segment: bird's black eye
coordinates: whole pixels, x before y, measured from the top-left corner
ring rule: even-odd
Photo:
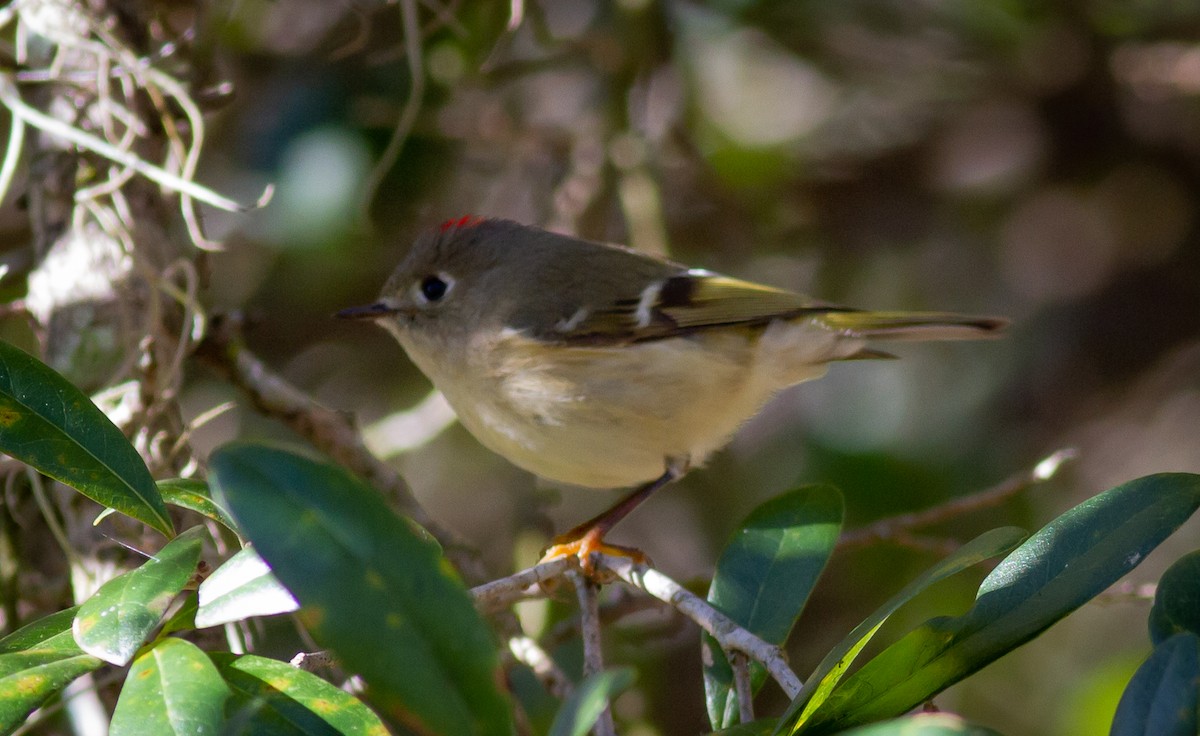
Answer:
[[[423,297],[429,302],[435,302],[441,299],[448,292],[449,284],[437,275],[428,275],[420,282],[420,291]]]

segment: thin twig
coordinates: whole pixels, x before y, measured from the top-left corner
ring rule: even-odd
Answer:
[[[363,223],[370,223],[370,206],[384,178],[394,165],[415,123],[424,96],[425,76],[423,65],[422,37],[416,0],[400,0],[399,4],[410,83],[409,93],[400,116],[387,145],[365,182],[360,203],[360,218]]]
[[[667,576],[643,563],[629,558],[595,554],[596,569],[613,573],[622,580],[665,602],[693,621],[714,638],[724,650],[741,652],[763,664],[790,699],[801,690],[802,683],[788,665],[781,648],[761,639]]]
[[[22,119],[15,115],[11,119],[8,144],[4,156],[3,163],[0,167],[0,203],[4,200],[8,192],[24,147],[24,141],[25,125]]]
[[[573,693],[574,687],[570,680],[553,659],[536,641],[526,635],[518,635],[508,639],[508,647],[514,658],[529,667],[545,688],[549,694],[563,701]]]
[[[573,567],[566,574],[575,587],[580,609],[581,623],[581,636],[584,660],[583,665],[583,675],[587,677],[603,671],[604,667],[598,597],[599,586]],[[593,729],[594,736],[616,736],[615,727],[610,707],[606,706],[598,718]]]
[[[484,581],[488,576],[478,553],[465,545],[457,536],[434,521],[416,500],[406,482],[395,469],[373,456],[365,446],[352,420],[345,414],[327,408],[274,372],[246,347],[240,337],[238,319],[233,315],[212,323],[210,332],[197,355],[228,375],[229,379],[246,393],[259,410],[282,421],[320,450],[391,498],[397,509],[431,533],[444,548],[447,555],[468,581]]]
[[[740,652],[734,651],[728,653],[727,657],[732,670],[739,710],[739,722],[746,723],[754,720],[753,701],[753,693],[749,663],[746,655]]]
[[[541,584],[563,576],[574,565],[570,558],[559,558],[545,562],[507,577],[492,581],[472,588],[470,592],[478,609],[487,614],[506,608],[519,601],[531,598],[545,597],[545,592],[540,588]]]
[[[52,136],[59,138],[136,171],[147,178],[169,189],[230,212],[246,212],[259,205],[242,205],[192,181],[187,180],[146,161],[99,138],[43,113],[28,105],[23,101],[10,76],[6,74],[0,74],[0,102],[10,109],[14,116]]]
[[[1032,469],[1013,476],[990,488],[920,511],[891,517],[843,534],[838,543],[839,548],[863,546],[884,540],[893,540],[905,534],[908,530],[937,524],[974,511],[999,505],[1011,497],[1051,479],[1065,463],[1077,457],[1077,451],[1072,448],[1065,448],[1056,451],[1037,463]]]

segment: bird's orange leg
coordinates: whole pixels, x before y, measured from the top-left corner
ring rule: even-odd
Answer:
[[[661,476],[650,482],[638,487],[611,507],[593,518],[554,538],[549,546],[543,553],[542,562],[569,556],[577,556],[584,571],[589,577],[595,571],[590,557],[597,552],[619,556],[631,557],[640,561],[648,561],[644,553],[636,549],[605,544],[602,539],[614,526],[656,491],[682,476],[687,467],[686,463],[668,461],[668,468]]]

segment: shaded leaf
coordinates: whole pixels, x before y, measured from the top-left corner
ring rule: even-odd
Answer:
[[[1194,736],[1199,733],[1198,712],[1200,708],[1200,637],[1190,632],[1182,632],[1174,635],[1156,646],[1151,655],[1134,674],[1121,697],[1112,725],[1111,736]]]
[[[595,673],[581,682],[572,695],[566,699],[556,715],[548,736],[585,736],[592,728],[604,710],[615,696],[629,687],[634,681],[634,671],[626,668]]]
[[[195,736],[221,733],[225,722],[225,708],[231,692],[215,667],[202,650],[189,642],[175,638],[164,638],[135,658],[124,683],[110,725],[109,736]]]
[[[783,645],[836,545],[843,517],[843,505],[840,491],[830,486],[815,485],[800,488],[765,502],[752,512],[734,534],[718,560],[707,600],[743,627],[769,642]],[[740,720],[731,666],[724,652],[710,635],[702,634],[705,691],[710,721],[715,729],[732,726]],[[765,680],[765,669],[756,662],[751,662],[751,685],[756,692]]]
[[[234,695],[229,709],[230,723],[225,732],[229,736],[244,734],[251,736],[345,734],[369,736],[387,736],[388,731],[378,717],[361,701],[317,676],[278,660],[250,655],[238,656],[226,653],[210,653],[210,657]]]
[[[193,527],[180,534],[140,567],[109,580],[90,598],[81,605],[75,616],[73,630],[75,640],[84,651],[114,664],[123,665],[128,663],[158,625],[173,599],[189,581],[200,559],[201,539],[206,531],[201,527]]]
[[[923,624],[862,667],[816,711],[805,733],[829,733],[846,727],[902,714],[1033,637],[1104,590],[1136,566],[1200,506],[1200,475],[1176,473],[1146,476],[1097,495],[1058,517],[1013,552],[983,581],[974,606],[964,616],[936,618]]]
[[[491,636],[453,568],[411,522],[395,515],[375,491],[338,466],[276,447],[237,443],[220,448],[210,459],[211,477],[218,498],[224,501],[258,551],[302,605],[301,617],[317,640],[334,651],[342,665],[366,679],[371,697],[413,730],[449,734],[508,734],[512,727],[508,704],[497,688],[497,657]]]
[[[169,536],[174,534],[173,526],[152,476],[140,456],[123,434],[93,402],[63,377],[30,355],[0,340],[0,430],[0,450],[73,488],[97,502],[134,518]]]
[[[1148,619],[1151,640],[1156,646],[1177,633],[1188,631],[1200,635],[1200,551],[1194,551],[1178,560],[1163,573],[1157,586],[1154,603]]]
[[[227,510],[211,498],[207,483],[194,479],[175,478],[157,481],[157,486],[165,503],[190,510],[220,524],[237,533],[236,524]]]
[[[799,716],[800,725],[825,702],[856,657],[890,616],[903,605],[934,584],[985,560],[1013,549],[1026,536],[1024,531],[1013,526],[989,531],[967,543],[913,580],[861,623],[826,655],[792,703],[780,724],[790,724]]]

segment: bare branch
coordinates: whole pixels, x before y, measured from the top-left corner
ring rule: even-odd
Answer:
[[[925,510],[884,519],[862,528],[843,533],[838,543],[839,548],[862,546],[885,540],[891,541],[912,539],[924,542],[929,538],[914,537],[908,534],[911,529],[933,525],[974,511],[999,505],[1008,499],[1035,486],[1050,480],[1064,464],[1077,456],[1077,451],[1071,448],[1065,448],[1056,451],[1039,462],[1031,469],[1015,475],[992,487],[970,495],[958,498]],[[922,548],[929,545],[918,543]]]
[[[582,641],[584,658],[583,673],[585,677],[601,672],[604,668],[602,648],[601,627],[598,598],[599,586],[574,567],[567,571],[566,575],[574,584],[580,608]],[[596,736],[615,736],[615,728],[610,707],[606,706],[596,722],[593,731]]]
[[[522,635],[509,638],[508,643],[509,649],[515,659],[528,666],[550,694],[559,699],[564,699],[570,696],[574,690],[573,684],[549,654],[530,637]]]
[[[735,651],[728,654],[728,658],[733,674],[739,710],[739,719],[741,723],[747,723],[754,720],[753,701],[753,692],[750,674],[749,662],[745,654]]]

